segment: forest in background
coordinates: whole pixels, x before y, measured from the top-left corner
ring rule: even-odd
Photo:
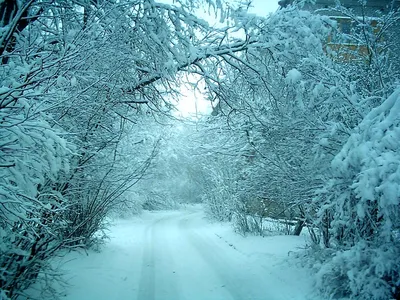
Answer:
[[[220,221],[231,221],[240,234],[263,234],[263,218],[281,219],[295,222],[285,233],[298,235],[304,227],[309,231],[313,244],[304,254],[320,280],[316,284],[324,298],[387,299],[400,297],[400,107],[399,64],[394,55],[398,38],[393,28],[399,27],[399,11],[393,8],[377,17],[379,33],[366,16],[360,18],[354,11],[338,4],[333,9],[351,19],[355,25],[351,37],[339,31],[334,20],[302,9],[303,2],[288,6],[266,17],[246,14],[246,3],[233,5],[216,0],[178,0],[171,5],[149,0],[22,0],[1,2],[0,77],[0,299],[17,299],[33,282],[41,281],[49,283],[58,276],[49,261],[61,251],[92,247],[102,241],[100,233],[108,216],[138,212],[142,209],[170,208],[188,201],[203,203],[209,216]],[[181,84],[188,84],[195,90],[204,84],[203,96],[215,105],[212,115],[203,117],[193,126],[177,125],[173,102],[180,98]],[[346,41],[350,38],[368,47],[365,54],[348,48],[333,50],[326,46],[327,37],[332,34]],[[201,9],[219,18],[224,26],[214,27],[195,15]],[[343,59],[350,54],[353,60]]]

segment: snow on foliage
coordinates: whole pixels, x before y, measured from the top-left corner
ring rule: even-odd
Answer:
[[[353,299],[389,299],[399,289],[400,251],[400,241],[398,234],[400,226],[400,87],[380,105],[372,110],[362,121],[332,162],[332,178],[327,183],[324,192],[319,195],[320,199],[324,199],[319,210],[319,222],[328,225],[330,249],[339,249],[330,256],[324,264],[320,265],[318,286],[328,295],[349,296]]]
[[[50,126],[48,117],[37,112],[42,107],[27,100],[24,96],[30,97],[35,92],[27,88],[23,92],[5,92],[0,94],[0,101],[4,106],[0,107],[0,172],[0,283],[1,289],[8,290],[26,288],[30,283],[30,278],[34,277],[42,263],[34,260],[36,254],[43,259],[47,257],[42,251],[52,252],[52,247],[49,247],[48,233],[55,228],[62,229],[65,224],[59,219],[66,201],[54,187],[58,180],[69,173],[71,155],[73,148],[62,136],[62,132]],[[52,246],[57,245],[55,237],[51,236]],[[42,99],[38,96],[36,99],[40,104]],[[13,78],[14,74],[10,73],[8,79]],[[6,294],[2,294],[2,298],[6,299]],[[8,296],[12,296],[11,292]]]
[[[13,1],[0,3],[2,35],[0,42],[0,227],[0,297],[15,299],[22,291],[41,278],[48,284],[48,260],[62,247],[88,247],[96,241],[96,232],[103,227],[105,217],[115,209],[128,207],[135,209],[131,197],[135,194],[131,189],[143,176],[157,152],[158,133],[145,130],[156,113],[164,114],[171,109],[163,95],[175,90],[179,80],[174,77],[178,67],[184,68],[195,60],[201,51],[195,51],[192,47],[209,46],[209,41],[203,38],[211,32],[208,24],[191,13],[199,4],[207,3],[217,11],[222,8],[221,1],[182,1],[175,6],[157,3],[153,1],[121,2],[104,1],[101,5],[78,3],[71,5],[57,1],[46,3]]]
[[[395,183],[398,179],[397,171],[398,151],[396,121],[386,131],[377,129],[372,133],[378,135],[369,140],[363,134],[371,135],[366,124],[370,111],[382,104],[393,91],[396,77],[391,78],[391,67],[382,51],[371,52],[368,63],[363,64],[340,61],[340,57],[326,51],[324,44],[330,31],[336,25],[329,18],[303,11],[295,5],[281,10],[267,19],[251,17],[251,24],[258,24],[248,31],[257,36],[257,47],[249,47],[245,55],[230,56],[229,65],[222,69],[225,81],[213,87],[220,101],[214,113],[228,119],[227,128],[238,136],[243,135],[253,153],[244,171],[238,172],[237,189],[233,194],[246,204],[241,207],[241,213],[248,214],[247,204],[255,204],[259,214],[263,210],[262,203],[278,203],[283,206],[283,211],[288,212],[288,207],[297,207],[293,215],[309,224],[318,223],[320,232],[310,225],[309,230],[315,243],[319,244],[321,234],[322,241],[327,248],[322,253],[322,257],[337,257],[336,265],[331,263],[321,266],[321,281],[319,286],[325,293],[324,298],[351,295],[364,298],[370,291],[372,296],[389,295],[393,292],[391,288],[399,284],[394,281],[398,260],[386,260],[398,251],[386,239],[398,239],[398,188]],[[381,49],[381,44],[370,36],[356,33],[358,38],[375,49]],[[368,288],[362,297],[363,282],[382,287],[375,295]],[[357,260],[349,261],[354,249],[365,249],[365,255],[359,255]],[[338,163],[344,170],[342,175],[334,166],[341,154],[345,158]],[[241,144],[235,148],[236,153],[246,155]],[[223,147],[233,147],[230,139],[226,137]],[[349,281],[346,266],[359,266],[348,273]],[[321,254],[317,251],[311,255],[316,258]],[[371,30],[370,24],[365,23],[366,30]],[[244,191],[246,198],[239,195],[240,191]],[[333,159],[332,169],[327,168]],[[376,166],[372,168],[372,161],[376,161]],[[359,143],[354,139],[357,132]],[[327,270],[333,270],[330,277]],[[375,118],[372,124],[379,122]],[[382,140],[378,140],[380,131]]]
[[[296,69],[292,69],[287,73],[287,77],[286,78],[289,83],[294,84],[298,83],[301,80],[302,76],[300,72]]]
[[[243,9],[232,10],[232,28],[214,29],[191,13],[204,3],[224,20],[228,12],[220,0],[176,0],[173,5],[144,0],[133,3],[126,1],[67,5],[58,1],[45,3],[4,1],[0,3],[4,36],[0,41],[0,155],[0,297],[14,299],[41,276],[48,283],[47,262],[62,247],[87,247],[94,244],[107,216],[125,209],[139,211],[142,204],[150,208],[171,207],[186,197],[206,203],[209,214],[221,220],[236,219],[243,233],[262,227],[247,222],[248,216],[261,221],[265,214],[297,220],[300,227],[317,222],[327,249],[315,256],[328,254],[328,263],[320,266],[320,285],[327,295],[346,295],[381,298],[398,285],[399,201],[399,147],[398,90],[391,96],[394,81],[384,52],[371,51],[367,65],[338,63],[331,52],[328,56],[323,45],[334,24],[329,18],[304,11],[294,4],[266,18],[247,15]],[[173,109],[168,97],[177,97],[183,73],[203,77],[209,99],[218,103],[212,115],[219,115],[216,121],[209,120],[201,139],[212,144],[207,148],[194,143],[180,155],[168,148],[172,144],[163,139],[166,116]],[[167,187],[159,180],[175,176],[173,192],[163,193]],[[365,34],[366,42],[374,50],[386,49]],[[233,32],[245,32],[246,39],[235,38]],[[317,233],[309,226],[313,241],[318,243]],[[139,192],[132,188],[144,178],[151,179],[138,186]],[[166,146],[167,151],[158,157],[160,146]],[[335,283],[346,287],[341,293]],[[155,160],[160,168],[150,168]],[[317,188],[321,191],[312,203]],[[333,158],[332,169],[326,168]],[[187,138],[175,140],[182,144]],[[196,146],[201,150],[192,155]]]

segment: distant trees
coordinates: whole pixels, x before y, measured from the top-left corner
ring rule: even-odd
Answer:
[[[200,203],[202,194],[201,175],[198,168],[199,164],[192,156],[196,151],[192,147],[190,140],[193,133],[192,126],[182,126],[182,121],[170,119],[164,119],[162,124],[155,124],[160,134],[160,150],[152,166],[147,173],[145,177],[137,186],[138,192],[143,202],[143,208],[149,210],[175,209],[188,203]]]

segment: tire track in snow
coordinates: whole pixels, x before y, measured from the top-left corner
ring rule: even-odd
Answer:
[[[303,294],[297,295],[291,289],[291,284],[272,270],[266,266],[254,264],[247,254],[237,249],[231,244],[218,235],[214,235],[204,234],[200,224],[196,224],[199,219],[185,217],[180,220],[179,224],[185,231],[187,238],[201,256],[205,262],[209,264],[214,271],[225,284],[227,290],[234,300],[277,300],[312,299]],[[289,289],[277,290],[276,286],[287,286]]]
[[[154,238],[154,227],[157,221],[149,226],[145,230],[145,238],[143,251],[142,258],[142,264],[140,280],[139,286],[138,299],[155,300],[155,268],[153,240]]]
[[[201,300],[205,299],[222,300],[295,300],[292,292],[287,295],[285,290],[277,292],[275,287],[281,285],[279,279],[251,261],[246,254],[241,252],[234,248],[211,231],[202,231],[204,222],[200,220],[202,214],[198,212],[182,212],[178,214],[168,215],[154,220],[151,224],[144,228],[142,263],[138,295],[137,300]]]
[[[169,230],[164,228],[164,225],[169,223],[171,219],[176,219],[176,215],[166,216],[156,220],[153,223],[146,227],[144,238],[145,236],[142,258],[142,264],[138,295],[137,300],[148,300],[165,299],[161,296],[157,295],[157,291],[162,292],[164,291],[159,291],[161,284],[164,280],[160,281],[158,277],[162,276],[164,270],[160,269],[162,267],[166,257],[170,256],[172,257],[168,246],[168,242],[163,239],[165,234],[164,230]],[[168,280],[168,288],[171,290],[176,290],[174,281]],[[179,300],[178,294],[173,300]]]
[[[187,239],[200,255],[205,263],[208,264],[221,280],[224,284],[223,286],[230,295],[233,300],[241,300],[246,299],[250,300],[248,291],[244,291],[243,286],[237,276],[235,276],[236,272],[231,268],[230,263],[225,259],[227,258],[222,256],[224,249],[222,249],[216,244],[212,243],[194,231],[189,225],[189,220],[187,216],[179,221],[179,226],[185,234]]]

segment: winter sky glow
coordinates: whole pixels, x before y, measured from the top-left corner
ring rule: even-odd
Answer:
[[[252,6],[249,10],[250,13],[253,13],[262,16],[264,16],[268,14],[277,10],[279,6],[278,4],[278,0],[253,0],[252,2]]]
[[[190,89],[182,88],[182,94],[184,95],[180,101],[177,106],[178,111],[177,114],[182,117],[187,117],[199,115],[207,114],[211,113],[212,108],[210,102],[203,99],[200,93],[194,92]],[[279,8],[278,0],[253,0],[251,5],[249,9],[249,13],[264,17],[270,13],[274,12]],[[200,17],[202,17],[212,24],[215,18],[205,15]]]

